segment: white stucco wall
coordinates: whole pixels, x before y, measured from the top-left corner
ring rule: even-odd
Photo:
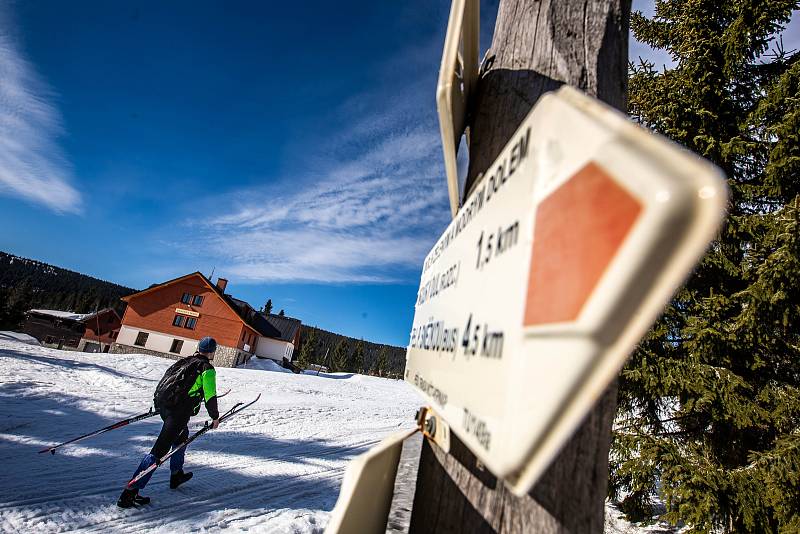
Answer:
[[[181,357],[193,354],[197,350],[198,341],[192,339],[169,335],[143,329],[129,327],[122,324],[116,342],[123,345],[136,346],[135,342],[139,332],[147,332],[149,335],[144,348],[169,354],[173,339],[183,340],[183,345],[180,352]]]
[[[282,341],[271,338],[263,337],[260,336],[256,345],[256,349],[255,354],[260,357],[270,358],[280,362],[284,356],[291,361],[294,347],[292,343]]]

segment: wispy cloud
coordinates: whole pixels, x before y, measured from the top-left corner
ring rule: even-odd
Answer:
[[[282,282],[305,281],[329,283],[367,282],[381,283],[398,281],[418,267],[431,245],[435,230],[445,224],[448,216],[444,184],[440,171],[438,139],[433,132],[421,128],[406,132],[384,131],[384,139],[374,144],[352,160],[331,160],[317,163],[326,171],[314,170],[320,176],[294,192],[276,195],[271,191],[248,191],[249,200],[232,213],[212,220],[200,231],[201,238],[217,255],[227,261],[226,272],[242,280]]]
[[[227,274],[241,281],[344,283],[372,283],[415,282],[416,272],[429,249],[450,218],[434,99],[435,72],[406,76],[402,88],[387,80],[384,88],[371,93],[355,95],[336,112],[340,127],[334,140],[322,147],[312,160],[297,163],[294,167],[304,179],[288,178],[276,186],[233,192],[223,204],[231,206],[231,199],[243,198],[230,213],[210,220],[194,234],[200,237],[191,246],[201,244],[218,258]],[[436,56],[441,45],[437,43],[432,51],[422,54],[418,45],[391,61],[387,68],[421,73],[418,62]]]
[[[58,213],[80,213],[82,204],[81,194],[71,185],[71,168],[54,141],[62,131],[60,116],[57,110],[48,100],[48,90],[33,68],[20,54],[11,38],[3,32],[0,17],[0,194],[15,196],[43,205]]]

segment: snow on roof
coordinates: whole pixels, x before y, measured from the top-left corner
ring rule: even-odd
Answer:
[[[33,345],[40,345],[40,342],[34,337],[24,333],[9,331],[0,331],[0,340],[10,340],[17,341],[28,344]]]
[[[93,313],[85,314],[80,314],[71,312],[56,310],[36,309],[32,309],[27,313],[31,313],[56,317],[63,319],[68,319],[80,322],[85,320],[93,316]]]

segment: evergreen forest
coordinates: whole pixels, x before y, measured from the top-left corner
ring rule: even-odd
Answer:
[[[306,368],[311,364],[323,365],[333,372],[350,372],[398,379],[402,379],[405,366],[406,348],[373,343],[333,333],[316,327],[303,325],[299,347],[295,348],[295,361],[301,368]]]
[[[24,320],[24,313],[31,309],[50,309],[86,313],[105,308],[114,308],[121,316],[125,305],[119,298],[136,292],[136,290],[72,271],[37,261],[16,256],[0,251],[0,330],[18,330]]]

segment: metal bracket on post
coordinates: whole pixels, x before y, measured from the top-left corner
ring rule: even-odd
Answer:
[[[419,409],[416,415],[417,425],[422,434],[432,441],[447,454],[450,449],[450,427],[442,417],[434,412],[432,408],[428,406],[424,406]]]

